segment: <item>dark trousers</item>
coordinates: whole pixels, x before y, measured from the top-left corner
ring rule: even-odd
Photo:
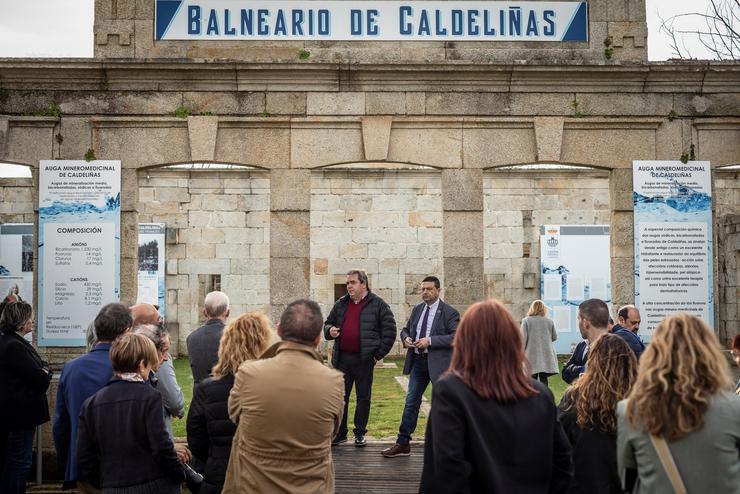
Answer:
[[[32,464],[33,440],[35,429],[19,430],[4,431],[0,432],[0,472],[0,492],[3,494],[22,494],[26,492],[26,482],[31,469]]]
[[[407,394],[397,441],[400,444],[409,444],[411,437],[417,426],[418,416],[423,395],[428,385],[431,381],[428,368],[428,354],[415,355],[409,378],[409,382]]]
[[[539,380],[540,382],[546,386],[548,386],[548,378],[549,374],[547,373],[539,373],[532,375],[532,378]]]
[[[344,412],[340,429],[336,437],[346,437],[348,432],[348,409],[350,395],[354,384],[356,395],[356,404],[354,416],[354,436],[366,435],[369,416],[374,367],[375,363],[372,358],[363,361],[359,354],[340,353],[337,369],[343,372],[345,388],[344,405]]]

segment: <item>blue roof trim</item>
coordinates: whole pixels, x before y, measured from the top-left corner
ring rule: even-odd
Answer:
[[[172,22],[182,3],[182,0],[157,0],[155,14],[155,40],[160,40],[163,38]]]
[[[588,27],[587,4],[586,2],[581,2],[562,40],[563,41],[588,41]]]

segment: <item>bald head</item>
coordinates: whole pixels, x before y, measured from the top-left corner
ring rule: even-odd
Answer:
[[[152,304],[140,303],[129,308],[133,321],[133,325],[151,324],[155,325],[159,323],[160,316],[156,308]]]
[[[229,314],[229,304],[230,304],[228,296],[224,293],[219,291],[213,291],[206,295],[204,303],[204,314],[207,319],[226,319]]]

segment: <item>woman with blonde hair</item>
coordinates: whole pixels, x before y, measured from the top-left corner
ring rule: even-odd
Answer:
[[[584,373],[566,392],[560,403],[560,420],[573,448],[574,477],[571,482],[568,493],[606,493],[621,494],[622,490],[617,467],[616,445],[617,439],[617,422],[616,411],[617,403],[627,396],[636,378],[637,372],[637,359],[627,343],[618,335],[604,334],[596,340],[589,351],[588,364]]]
[[[733,393],[729,365],[723,356],[716,336],[706,323],[685,312],[666,317],[657,327],[651,343],[642,355],[636,383],[627,399],[618,404],[618,464],[628,481],[631,471],[637,471],[637,492],[662,493],[684,492],[739,493],[740,482],[740,398]]]
[[[544,384],[548,385],[548,376],[558,374],[558,364],[553,342],[557,340],[558,335],[552,320],[546,317],[547,309],[542,300],[536,300],[531,303],[527,316],[521,321],[521,330],[525,353],[530,366],[530,375]]]
[[[212,368],[211,376],[195,386],[194,395],[187,418],[187,435],[189,447],[196,458],[205,463],[204,479],[199,494],[221,493],[236,426],[230,421],[227,406],[229,394],[234,384],[234,376],[240,365],[245,361],[258,359],[270,345],[272,338],[272,332],[267,318],[262,312],[249,312],[241,315],[228,324],[221,337],[217,364]]]

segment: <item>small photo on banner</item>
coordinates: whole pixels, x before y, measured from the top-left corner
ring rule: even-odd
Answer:
[[[541,262],[540,297],[548,308],[548,316],[552,319],[559,334],[555,346],[557,353],[570,353],[582,338],[577,325],[577,309],[579,304],[588,298],[599,298],[611,305],[609,225],[545,225],[540,227],[540,258]]]
[[[138,256],[138,280],[137,303],[148,303],[158,306],[160,315],[165,318],[165,223],[141,223],[139,227]]]
[[[642,322],[639,332],[649,336],[666,316],[679,311],[690,312],[714,327],[713,253],[711,174],[710,163],[705,161],[633,161],[633,171],[635,282],[635,303],[640,311]]]

